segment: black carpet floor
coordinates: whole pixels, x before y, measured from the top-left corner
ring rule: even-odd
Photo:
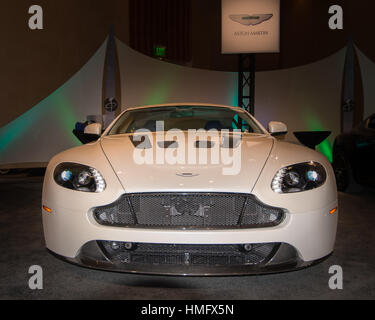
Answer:
[[[53,257],[44,248],[41,218],[41,199],[42,177],[17,176],[0,178],[0,299],[140,299],[144,300],[179,299],[187,300],[214,299],[224,300],[237,299],[375,299],[375,190],[365,189],[356,194],[340,194],[340,218],[336,249],[333,255],[326,261],[316,266],[296,272],[280,274],[259,276],[202,278],[189,278],[133,275],[90,270],[65,263]],[[44,290],[31,291],[28,286],[29,275],[28,270],[31,265],[39,265],[43,268]],[[344,273],[344,290],[331,290],[328,285],[330,275],[328,271],[331,265],[341,265]]]

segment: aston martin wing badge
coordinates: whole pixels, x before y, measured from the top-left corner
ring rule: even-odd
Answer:
[[[262,23],[266,21],[271,19],[273,16],[273,14],[258,14],[250,15],[244,14],[242,15],[229,15],[230,19],[243,25],[250,26],[254,26]]]

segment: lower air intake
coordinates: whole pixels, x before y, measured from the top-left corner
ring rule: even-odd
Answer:
[[[111,262],[132,265],[168,265],[213,266],[256,266],[266,264],[273,256],[281,244],[277,243],[238,245],[198,245],[164,244],[146,244],[142,243],[136,244],[132,244],[120,242],[102,241],[98,241],[98,245],[102,249],[103,253]]]

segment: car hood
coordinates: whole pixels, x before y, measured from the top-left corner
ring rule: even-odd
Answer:
[[[166,152],[170,151],[180,155],[180,164],[156,163],[156,157],[154,151],[153,161],[148,164],[140,164],[133,158],[136,151],[139,158],[140,151],[144,157],[146,151],[154,150],[149,148],[145,150],[137,147],[133,140],[134,135],[127,135],[105,136],[100,141],[102,149],[127,193],[148,192],[237,192],[250,193],[254,187],[261,172],[272,150],[275,139],[268,135],[240,134],[233,134],[225,138],[227,148],[220,148],[227,156],[224,162],[222,155],[217,163],[212,163],[209,156],[206,164],[200,162],[193,164],[189,164],[189,158],[187,149],[188,143],[188,134],[184,132],[185,147],[182,143],[167,150],[168,141],[164,138],[156,140],[156,133],[148,133],[145,137],[153,141],[155,146],[164,146],[164,148],[156,148]],[[208,146],[196,148],[194,143],[197,154],[205,149],[211,155]],[[204,134],[199,137],[199,141],[210,141]]]

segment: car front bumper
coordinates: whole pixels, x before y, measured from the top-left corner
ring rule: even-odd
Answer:
[[[288,213],[282,223],[276,227],[255,229],[199,230],[149,229],[111,227],[99,225],[95,220],[90,210],[85,213],[75,210],[68,210],[64,208],[55,208],[51,215],[43,211],[43,220],[46,246],[52,253],[69,262],[86,267],[98,269],[132,273],[151,274],[203,276],[212,275],[235,275],[273,273],[289,271],[308,267],[323,260],[333,252],[335,243],[338,215],[329,213],[338,203],[333,203],[319,210],[292,214]],[[141,244],[178,245],[241,245],[248,244],[255,245],[271,243],[280,244],[277,250],[268,256],[262,263],[237,265],[229,263],[222,265],[213,263],[199,264],[180,263],[176,264],[155,262],[149,263],[135,263],[112,260],[105,253],[99,244],[102,241]]]

